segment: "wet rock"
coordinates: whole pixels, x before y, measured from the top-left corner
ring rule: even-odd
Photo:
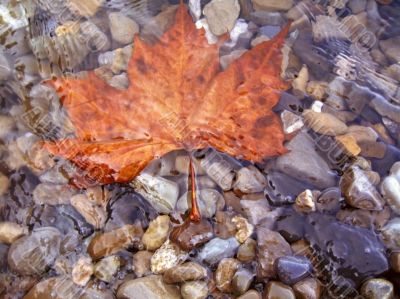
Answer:
[[[207,220],[203,218],[200,222],[187,221],[182,225],[174,228],[170,235],[170,239],[180,247],[184,250],[188,251],[205,243],[212,239],[214,235],[213,230],[211,223]]]
[[[301,129],[304,125],[302,117],[287,110],[284,110],[281,114],[281,118],[283,125],[284,132],[287,134],[290,134],[295,132]]]
[[[224,201],[223,197],[217,190],[211,189],[202,189],[197,192],[198,203],[201,215],[207,218],[212,218],[217,210],[217,206],[222,204]],[[179,211],[184,212],[191,208],[191,192],[187,192],[181,196],[178,201],[175,208]]]
[[[147,275],[151,273],[151,258],[153,255],[153,253],[148,251],[138,251],[138,252],[134,254],[133,259],[132,267],[134,272],[137,277],[142,277]]]
[[[400,273],[400,253],[399,251],[395,251],[390,254],[390,265],[392,270],[398,273]]]
[[[370,127],[361,126],[357,125],[352,125],[348,127],[348,133],[345,135],[349,135],[353,137],[356,141],[360,143],[370,141],[368,142],[373,142],[377,140],[379,136],[375,130]]]
[[[336,213],[340,208],[342,197],[340,189],[335,187],[331,187],[333,188],[328,188],[323,191],[318,197],[316,200],[316,206],[318,211],[324,213]]]
[[[284,283],[288,285],[292,285],[296,283],[310,275],[312,270],[312,266],[310,262],[307,258],[300,256],[287,256],[279,258],[275,261],[276,272],[277,271],[279,279]]]
[[[0,138],[3,139],[13,131],[14,128],[15,130],[15,120],[11,117],[7,115],[0,115],[0,126],[1,124],[0,131]],[[0,66],[0,73],[1,71],[1,65]],[[1,77],[1,73],[0,75]],[[1,60],[0,62],[1,63]]]
[[[303,65],[297,76],[292,82],[293,94],[300,99],[303,99],[305,95],[306,91],[307,83],[309,80],[309,76],[308,69],[306,65]]]
[[[372,211],[356,209],[342,209],[336,214],[336,218],[342,222],[351,225],[359,226],[367,228],[372,228],[381,229],[388,221],[390,217],[390,210],[387,206],[381,211]]]
[[[261,299],[261,296],[259,292],[258,294],[258,292],[254,290],[251,290],[247,292],[239,297],[237,298],[240,299]]]
[[[370,279],[368,280],[362,285],[361,290],[361,295],[365,296],[365,298],[372,299],[388,299],[393,298],[394,294],[394,288],[392,283],[384,279],[376,278],[374,279]]]
[[[207,270],[203,267],[197,263],[193,262],[189,262],[173,267],[164,272],[163,277],[164,282],[171,284],[190,281],[204,279],[207,275]]]
[[[28,228],[13,222],[0,222],[0,243],[9,244],[7,245],[11,244],[21,237],[27,234],[28,234]]]
[[[216,287],[222,292],[228,293],[232,292],[232,280],[236,272],[239,268],[241,263],[237,260],[232,258],[223,258],[218,265],[215,275]]]
[[[267,184],[266,178],[256,167],[252,166],[247,166],[249,167],[244,167],[239,170],[236,175],[236,179],[234,185],[233,184],[234,189],[239,190],[243,193],[253,193],[262,192]]]
[[[243,268],[236,271],[234,276],[232,280],[232,284],[233,292],[236,294],[241,295],[245,293],[250,287],[255,277],[255,274],[251,271],[247,269]]]
[[[128,281],[124,283],[118,288],[117,297],[119,299],[146,299],[150,298],[155,299],[180,299],[179,287],[172,285],[165,284],[162,279],[162,276],[158,275],[152,275],[150,276],[144,277]]]
[[[358,144],[356,139],[351,135],[346,134],[344,135],[340,135],[335,137],[336,142],[347,155],[356,156],[360,154],[362,150]]]
[[[374,183],[369,175],[369,173],[363,170],[356,166],[353,166],[345,171],[340,181],[340,186],[341,190],[345,197],[347,203],[352,206],[356,208],[364,209],[369,210],[382,210],[384,205],[383,200],[381,196],[376,189]]]
[[[72,206],[84,217],[86,221],[92,225],[97,229],[103,228],[105,224],[107,219],[107,215],[106,210],[104,206],[91,200],[87,195],[83,194],[78,194],[73,196],[70,200]]]
[[[121,265],[121,259],[117,256],[109,256],[101,260],[94,265],[94,275],[99,279],[105,282],[111,282],[116,274],[118,270]]]
[[[274,281],[272,281],[267,284],[264,294],[263,299],[294,299],[296,298],[292,288],[280,282]]]
[[[26,299],[63,299],[78,298],[85,292],[83,288],[77,285],[67,276],[60,276],[56,277],[53,277],[42,281],[35,285],[23,298]]]
[[[233,28],[238,17],[240,12],[240,8],[239,4],[237,0],[213,0],[204,7],[203,12],[212,33],[218,36],[231,31]]]
[[[376,142],[367,141],[359,143],[361,150],[360,155],[364,156],[362,157],[375,158],[381,159],[385,156],[387,148],[386,144],[382,142]]]
[[[146,20],[144,23],[140,33],[143,39],[148,42],[153,42],[159,38],[167,29],[171,27],[174,22],[176,11],[179,5],[169,5],[156,16],[150,20]]]
[[[72,272],[72,279],[75,284],[82,286],[86,286],[86,285],[89,281],[94,271],[94,268],[91,259],[87,257],[81,257],[75,264],[73,267]]]
[[[244,243],[239,246],[237,254],[237,257],[239,261],[246,263],[254,260],[256,256],[256,252],[257,242],[253,239],[248,238]]]
[[[68,0],[66,5],[67,5],[70,10],[84,17],[89,17],[94,15],[97,11],[103,2],[103,0],[90,0],[83,2],[76,0]]]
[[[234,238],[230,238],[225,240],[218,238],[214,238],[205,245],[200,252],[198,256],[200,260],[212,265],[217,263],[224,258],[228,258],[234,256],[239,245],[238,241]]]
[[[144,234],[143,233],[142,242],[145,246],[148,251],[153,251],[159,248],[166,241],[170,227],[170,220],[168,215],[161,215],[154,219],[150,224],[148,228]]]
[[[253,6],[256,10],[276,11],[286,11],[290,9],[293,5],[293,1],[291,0],[278,1],[276,0],[252,0]]]
[[[316,211],[316,205],[315,203],[316,199],[312,191],[307,189],[296,197],[294,208],[296,211],[304,213],[308,213]]]
[[[400,37],[395,37],[384,40],[379,41],[379,45],[381,49],[384,53],[388,59],[394,63],[400,61],[400,50],[399,46],[400,42]]]
[[[348,129],[347,125],[333,115],[328,113],[322,113],[324,112],[319,113],[311,110],[305,110],[303,113],[305,124],[316,132],[324,135],[333,136],[340,135],[346,133]]]
[[[400,123],[400,107],[399,105],[395,105],[386,100],[384,97],[380,96],[377,95],[374,99],[370,101],[369,105],[378,112],[381,116],[385,116],[398,123]]]
[[[393,218],[382,228],[381,232],[382,240],[389,249],[395,250],[400,249],[400,218],[395,217],[397,218]]]
[[[239,216],[235,216],[232,218],[232,222],[236,224],[237,232],[235,235],[236,238],[240,243],[244,243],[252,234],[254,230],[254,226],[248,222],[246,218]]]
[[[365,0],[350,0],[348,4],[348,5],[351,10],[353,14],[358,14],[366,10],[367,1]]]
[[[218,211],[215,216],[214,230],[215,236],[220,238],[223,239],[227,239],[231,237],[234,237],[237,233],[237,228],[236,224],[231,220],[237,215],[233,212],[229,211]]]
[[[121,250],[138,243],[140,240],[143,234],[142,228],[137,225],[126,225],[122,227],[109,232],[102,233],[95,236],[90,242],[87,250],[91,257],[95,260],[97,260],[101,258],[115,253]]]
[[[184,261],[187,257],[187,253],[183,251],[175,244],[167,240],[153,255],[151,259],[151,271],[156,274],[164,273],[166,271],[178,265]]]
[[[374,232],[369,229],[346,225],[339,222],[332,217],[325,215],[315,213],[309,215],[305,226],[306,238],[314,249],[316,246],[320,250],[313,250],[313,255],[325,260],[341,274],[343,278],[351,280],[357,285],[367,277],[376,276],[388,270],[388,262],[385,253],[385,248]],[[350,272],[345,272],[350,266],[354,270]],[[327,271],[323,271],[325,276]],[[353,252],[357,252],[356,256]]]
[[[118,42],[125,45],[133,42],[134,35],[139,32],[139,25],[135,21],[121,13],[117,12],[112,12],[108,15],[109,21],[111,34],[113,39]]]
[[[184,299],[205,299],[207,296],[209,292],[207,282],[203,281],[192,281],[190,282],[185,282],[181,287],[181,294],[183,298]]]
[[[4,53],[0,53],[0,80],[6,80],[11,74],[11,69],[9,63],[7,59],[3,54]]]
[[[259,265],[259,274],[261,277],[272,278],[276,276],[276,270],[274,266],[275,261],[280,257],[286,256],[292,254],[290,245],[287,242],[279,233],[263,227],[259,227],[257,231],[257,254]]]
[[[381,188],[383,196],[390,206],[392,210],[398,214],[400,214],[400,162],[397,162],[391,167],[389,176],[386,177],[383,181],[381,185]]]
[[[294,178],[301,178],[306,182],[319,187],[320,188],[327,188],[335,185],[335,176],[326,162],[315,150],[315,144],[311,136],[304,132],[299,132],[292,140],[286,144],[286,147],[290,152],[279,157],[276,161],[276,166],[278,170]],[[307,160],[303,158],[307,156]]]
[[[8,177],[3,174],[0,171],[0,196],[2,196],[8,191],[10,183]]]
[[[269,204],[268,203],[267,199],[263,198],[256,200],[250,200],[242,199],[240,202],[242,208],[247,216],[247,217],[252,224],[255,225],[259,224],[261,221],[267,217],[269,212],[271,212],[271,208]]]
[[[11,245],[8,254],[8,264],[11,269],[12,270],[22,275],[39,275],[45,272],[54,262],[59,255],[61,239],[61,234],[57,229],[50,227],[45,227],[43,228],[35,229],[30,235],[20,238]]]
[[[75,193],[69,185],[57,185],[45,183],[42,183],[37,186],[33,192],[33,199],[36,204],[47,204],[52,205],[69,204],[71,198]]]
[[[161,177],[153,176],[146,173],[142,173],[131,183],[136,192],[137,192],[145,198],[159,213],[169,213],[173,210],[178,199],[179,192],[179,188],[176,182],[165,179]]]
[[[239,49],[237,50],[235,50],[226,55],[224,55],[220,57],[220,64],[223,70],[227,69],[230,64],[236,60],[246,52],[248,50]]]
[[[128,45],[128,46],[121,48],[116,49],[113,51],[105,52],[99,55],[98,60],[99,64],[102,66],[104,65],[109,67],[113,74],[118,74],[123,71],[127,71],[129,60],[131,56],[132,50],[132,45]]]
[[[317,279],[313,278],[307,278],[305,279],[300,281],[296,283],[293,287],[294,293],[295,291],[296,298],[303,299],[317,299],[321,298],[322,291],[322,287],[320,283]]]

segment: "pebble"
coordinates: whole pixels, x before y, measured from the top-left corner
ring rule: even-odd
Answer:
[[[203,281],[192,281],[188,282],[185,282],[181,287],[181,294],[183,298],[184,299],[203,299],[207,298],[209,291],[208,287],[207,282]]]
[[[215,273],[215,278],[216,286],[221,292],[228,293],[232,292],[232,280],[236,272],[239,268],[241,263],[237,260],[233,258],[223,258],[219,263],[217,269]]]
[[[292,84],[293,94],[300,99],[303,99],[306,93],[306,90],[307,84],[309,80],[309,74],[308,69],[306,65],[303,65],[297,76],[292,82]]]
[[[236,236],[237,232],[237,225],[232,221],[234,216],[238,216],[233,212],[229,211],[218,211],[215,216],[214,230],[215,236],[220,238],[225,239]]]
[[[365,171],[356,166],[353,166],[345,171],[340,181],[340,186],[341,190],[345,197],[347,203],[353,207],[362,209],[371,210],[382,210],[384,203],[382,197],[376,189],[375,184],[368,172]]]
[[[153,253],[148,251],[139,251],[133,255],[133,259],[132,266],[134,272],[137,277],[142,277],[147,275],[151,273],[151,258],[153,255]]]
[[[121,261],[120,257],[116,256],[108,256],[98,262],[94,265],[94,274],[99,280],[110,283],[112,281],[121,265]]]
[[[153,18],[145,21],[141,30],[140,33],[141,36],[145,41],[150,42],[157,40],[167,29],[171,27],[174,22],[176,11],[179,5],[169,5]]]
[[[44,227],[42,228],[36,229],[29,235],[20,238],[11,245],[8,254],[8,264],[11,269],[12,270],[22,275],[39,275],[45,272],[54,262],[60,253],[61,234],[57,229],[50,227]]]
[[[139,242],[143,234],[142,228],[137,225],[124,225],[123,227],[107,232],[96,235],[90,242],[88,246],[87,251],[94,261],[106,256],[111,255],[122,250]]]
[[[358,14],[365,11],[367,3],[367,0],[350,0],[348,4],[348,5],[351,10],[353,14]]]
[[[7,115],[0,115],[0,139],[5,139],[15,128],[16,127],[15,120],[11,117]],[[0,72],[1,70],[1,65],[0,66]]]
[[[5,80],[11,75],[11,69],[9,63],[7,59],[3,54],[4,53],[0,52],[0,81],[4,81]]]
[[[284,256],[291,255],[292,253],[290,245],[287,242],[279,233],[263,227],[262,226],[257,228],[257,255],[259,266],[259,276],[267,278],[271,278],[275,277],[277,273],[274,264],[277,259]]]
[[[285,110],[280,114],[283,125],[284,132],[287,134],[290,134],[295,132],[299,130],[304,127],[304,123],[302,117],[294,113],[287,110]]]
[[[390,263],[391,269],[397,273],[400,273],[400,252],[398,251],[393,251],[395,252],[391,252],[390,257]]]
[[[252,0],[253,6],[255,10],[277,11],[286,11],[292,8],[293,4],[294,4],[292,0],[285,0],[281,1],[277,0]]]
[[[94,267],[92,263],[92,260],[88,257],[81,257],[74,265],[72,271],[72,281],[76,284],[82,286],[86,286],[94,272]]]
[[[309,260],[302,256],[286,256],[278,258],[275,262],[275,266],[278,274],[279,279],[284,283],[288,285],[292,285],[296,283],[310,275],[312,270],[312,266]]]
[[[112,12],[108,15],[109,21],[111,34],[113,39],[119,43],[124,45],[129,44],[133,42],[134,35],[139,32],[139,25],[133,20],[122,13],[118,12]]]
[[[142,242],[147,250],[153,251],[161,247],[161,246],[167,239],[170,227],[170,220],[168,215],[161,215],[157,217],[157,218],[150,222],[149,226],[145,233],[144,233],[142,238]]]
[[[54,277],[43,280],[36,284],[23,298],[26,299],[71,299],[83,295],[84,291],[81,286],[76,285],[68,276],[64,275],[62,276]]]
[[[400,106],[392,104],[383,97],[381,96],[377,96],[369,102],[370,107],[371,107],[382,116],[385,116],[398,123],[400,123]]]
[[[344,135],[340,135],[335,137],[335,139],[338,144],[344,151],[347,155],[356,156],[360,154],[362,150],[358,144],[356,138],[355,138],[351,135],[346,134]]]
[[[333,115],[329,113],[325,113],[321,112],[320,113],[312,111],[313,110],[306,109],[303,113],[305,124],[316,132],[325,135],[332,136],[341,135],[347,132],[348,128],[346,124],[337,118]]]
[[[153,176],[147,173],[143,173],[138,176],[135,179],[131,184],[137,193],[143,196],[159,213],[163,213],[167,214],[173,211],[177,202],[179,193],[179,188],[178,184],[174,182],[161,177]]]
[[[231,285],[234,293],[240,295],[244,294],[250,287],[255,278],[255,274],[251,271],[245,268],[241,268],[236,271],[234,276],[233,277]]]
[[[13,222],[0,222],[0,243],[8,244],[9,245],[13,243],[20,238],[25,235],[28,234],[28,228],[26,227]]]
[[[199,259],[207,263],[208,264],[212,265],[216,264],[224,258],[228,258],[234,256],[239,246],[239,242],[234,238],[225,239],[215,238],[205,244],[205,245],[201,250],[198,255]]]
[[[227,191],[231,189],[235,175],[234,169],[232,165],[227,161],[213,152],[210,155],[201,160],[200,164],[207,174],[223,191]]]
[[[203,13],[208,23],[210,29],[213,34],[218,36],[231,31],[234,27],[240,12],[240,6],[237,0],[213,0],[204,6]]]
[[[107,214],[104,206],[93,201],[91,201],[89,197],[85,194],[78,194],[73,196],[70,200],[72,206],[84,217],[86,221],[92,225],[97,229],[100,229],[104,227],[107,219]]]
[[[255,259],[256,255],[257,242],[253,239],[249,238],[244,243],[240,245],[238,249],[237,256],[238,260],[245,263],[253,261]]]
[[[391,213],[389,207],[385,207],[382,211],[372,211],[357,209],[342,209],[336,214],[336,218],[342,222],[350,225],[359,226],[367,228],[373,228],[380,229],[388,222]]]
[[[384,40],[379,41],[379,45],[381,49],[389,60],[394,63],[397,63],[400,59],[400,46],[399,48],[400,42],[400,36],[395,37]]]
[[[382,228],[381,233],[382,240],[389,249],[396,250],[400,249],[400,218],[396,217],[397,218],[393,218]]]
[[[254,290],[251,290],[242,295],[237,298],[238,299],[261,299],[261,296],[259,292],[258,294],[258,292]]]
[[[290,141],[286,144],[286,148],[291,151],[277,158],[276,163],[276,169],[294,178],[302,178],[302,180],[319,188],[327,188],[336,185],[335,174],[331,171],[329,166],[321,156],[315,151],[315,143],[311,136],[304,132],[300,132]],[[303,158],[307,156],[307,160]]]
[[[43,204],[54,205],[69,204],[71,199],[75,192],[69,185],[57,185],[45,183],[40,183],[42,184],[37,185],[33,192],[33,199],[35,203],[40,205]]]
[[[199,222],[186,221],[183,225],[175,227],[172,231],[170,235],[170,240],[178,245],[182,250],[189,251],[207,242],[212,239],[214,235],[213,228],[210,222],[206,219],[202,218]]]
[[[267,181],[264,175],[255,167],[251,165],[251,166],[241,168],[236,174],[236,179],[234,183],[233,188],[242,192],[243,193],[253,193],[262,192],[267,185]]]
[[[382,193],[385,199],[392,209],[396,214],[400,215],[400,161],[393,164],[390,170],[390,174],[382,181],[381,187]]]
[[[103,2],[103,0],[89,0],[84,2],[76,0],[67,0],[67,7],[72,11],[84,17],[89,17],[95,15],[97,11]]]
[[[296,298],[301,299],[320,299],[322,294],[322,286],[320,282],[316,279],[311,277],[302,280],[296,283],[293,287],[294,293],[295,291]]]
[[[237,49],[239,50],[234,50],[228,54],[220,57],[220,63],[221,67],[223,70],[227,69],[230,64],[236,60],[245,53],[248,51],[243,49]]]
[[[151,275],[146,277],[138,278],[133,280],[129,280],[125,282],[118,288],[117,295],[118,299],[179,299],[181,298],[179,288],[178,286],[166,284],[164,283],[161,275]]]
[[[156,274],[160,274],[178,265],[184,261],[187,257],[187,253],[183,251],[175,244],[167,240],[160,248],[156,250],[151,259],[151,265],[150,267],[152,272]]]
[[[308,213],[316,211],[316,199],[312,191],[307,189],[298,195],[296,198],[294,206],[293,206],[296,211],[304,213]]]
[[[198,204],[200,211],[201,215],[207,218],[212,218],[215,214],[218,206],[223,204],[224,200],[222,195],[217,190],[213,189],[202,189],[197,192],[197,196]],[[181,211],[179,212],[184,212],[191,208],[191,192],[186,192],[181,196],[177,202],[176,206],[176,210]]]
[[[264,293],[263,299],[296,299],[295,295],[291,287],[284,284],[280,282],[274,281],[270,281],[267,285],[265,291],[265,295]]]
[[[164,282],[171,284],[197,280],[201,280],[207,276],[207,269],[195,262],[189,262],[182,264],[169,269],[164,272],[163,277]]]
[[[368,279],[362,286],[361,289],[361,295],[364,296],[369,299],[389,299],[393,298],[394,294],[394,288],[392,283],[384,279],[378,278]]]
[[[6,194],[9,188],[10,183],[8,177],[3,174],[0,171],[0,196],[2,196]]]
[[[248,222],[246,218],[239,216],[235,216],[232,218],[232,222],[235,223],[237,229],[237,233],[235,235],[236,239],[240,242],[238,243],[243,243],[253,234],[254,230],[254,226]]]
[[[271,211],[271,208],[269,204],[267,199],[264,197],[263,198],[256,200],[250,199],[248,200],[243,198],[240,202],[240,204],[247,217],[251,224],[256,225],[258,225],[261,221],[267,217]]]

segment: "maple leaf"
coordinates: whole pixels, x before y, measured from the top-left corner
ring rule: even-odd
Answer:
[[[225,38],[221,38],[219,43],[210,45],[205,36],[205,31],[196,29],[185,5],[181,4],[176,13],[174,25],[153,45],[147,44],[136,35],[134,42],[134,50],[128,66],[129,88],[121,91],[110,86],[90,71],[85,78],[56,78],[49,83],[56,89],[76,129],[76,138],[44,143],[44,147],[53,154],[70,160],[100,184],[131,181],[152,160],[174,150],[183,148],[190,150],[211,146],[225,153],[252,161],[260,161],[264,158],[284,153],[284,136],[279,118],[271,111],[279,99],[281,92],[289,87],[280,77],[282,57],[281,50],[289,25],[272,40],[260,44],[245,53],[224,71],[220,69],[219,50]]]

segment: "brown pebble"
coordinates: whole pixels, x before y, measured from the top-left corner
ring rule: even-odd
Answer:
[[[169,269],[164,272],[163,277],[164,282],[171,284],[172,283],[179,283],[183,282],[204,279],[207,275],[207,270],[203,267],[197,263],[193,262],[188,262]]]
[[[385,156],[387,147],[385,143],[381,142],[361,142],[359,145],[361,149],[361,151],[360,155],[364,157],[371,158],[376,158],[381,159]]]
[[[251,290],[249,291],[237,298],[238,299],[261,299],[261,294],[254,290]]]
[[[390,265],[393,271],[400,273],[400,252],[392,252],[390,255]]]
[[[133,270],[137,277],[142,277],[151,273],[151,258],[153,254],[152,252],[146,251],[139,251],[133,255],[133,261],[132,266]]]
[[[319,299],[321,296],[322,291],[322,287],[320,283],[317,279],[309,277],[296,283],[293,287],[293,289],[295,293],[297,299]]]
[[[215,279],[217,288],[221,291],[224,292],[228,293],[232,291],[232,280],[237,270],[238,270],[240,266],[240,262],[238,260],[231,258],[224,258],[219,264],[215,273]]]
[[[263,299],[296,299],[294,292],[291,287],[279,282],[275,281],[270,281],[267,285],[265,289]]]
[[[257,243],[254,239],[249,238],[244,243],[239,246],[237,254],[237,258],[242,262],[249,262],[254,260],[255,259]]]
[[[212,225],[207,219],[203,219],[199,222],[186,221],[183,225],[174,228],[170,235],[170,240],[179,246],[182,250],[188,251],[205,243],[212,239],[214,235]]]
[[[143,234],[142,226],[136,225],[126,225],[122,227],[105,233],[99,234],[93,238],[89,244],[87,251],[94,260],[97,260],[105,256],[113,254],[134,244],[139,242]]]

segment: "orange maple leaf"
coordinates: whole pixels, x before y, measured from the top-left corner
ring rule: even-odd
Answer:
[[[281,92],[289,87],[280,77],[282,57],[281,50],[289,25],[271,41],[263,42],[245,53],[225,70],[221,71],[219,61],[219,49],[224,38],[219,43],[212,45],[208,43],[203,29],[197,30],[185,6],[181,4],[176,13],[174,25],[153,45],[146,44],[136,35],[134,42],[134,49],[128,68],[130,87],[126,90],[116,90],[90,71],[84,79],[70,78],[57,78],[49,83],[56,88],[76,130],[76,138],[44,143],[45,148],[53,154],[69,159],[80,168],[87,170],[87,175],[101,184],[130,181],[152,160],[176,149],[196,149],[211,146],[230,155],[253,161],[284,153],[284,136],[279,118],[271,111],[279,99]]]

